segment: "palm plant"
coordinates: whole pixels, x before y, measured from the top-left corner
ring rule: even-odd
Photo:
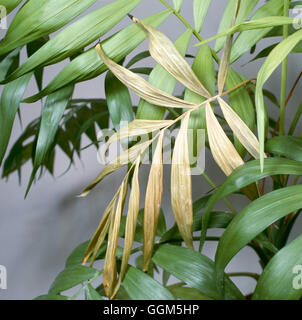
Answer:
[[[296,108],[296,112],[287,132],[285,124],[286,106],[296,91],[302,72],[289,92],[287,76],[287,59],[291,53],[301,53],[302,33],[300,20],[289,17],[289,10],[301,5],[301,1],[277,0],[228,0],[217,35],[206,40],[201,37],[201,31],[211,0],[193,0],[194,26],[181,15],[183,0],[173,0],[173,4],[160,0],[166,10],[142,19],[131,16],[130,12],[143,1],[139,0],[115,0],[61,29],[97,1],[55,0],[28,0],[18,7],[23,1],[14,1],[0,1],[8,13],[15,8],[19,9],[0,43],[1,84],[5,85],[2,92],[0,110],[0,163],[4,160],[14,121],[21,102],[32,103],[46,97],[40,117],[31,122],[14,144],[3,163],[3,178],[18,170],[21,178],[21,168],[27,161],[32,160],[33,168],[26,195],[29,191],[39,172],[53,171],[56,148],[60,147],[73,164],[74,156],[82,154],[81,137],[85,134],[96,148],[105,142],[105,154],[115,142],[120,141],[125,150],[107,164],[80,196],[85,196],[108,175],[124,166],[128,169],[117,191],[112,197],[91,240],[79,245],[67,259],[65,269],[57,276],[48,293],[38,299],[76,299],[82,291],[87,299],[231,299],[300,299],[302,295],[301,272],[302,258],[301,254],[302,234],[288,244],[288,237],[302,207],[302,187],[299,181],[302,171],[302,134],[295,135],[302,112],[302,104]],[[213,187],[205,195],[193,203],[192,194],[191,169],[198,167],[195,155],[203,146],[197,135],[202,130],[206,132],[205,142],[218,166],[225,173],[225,181],[219,186],[215,186],[206,173],[202,173]],[[254,293],[245,297],[230,279],[225,269],[233,257],[247,245],[257,253],[263,272],[259,274],[242,273],[258,281]],[[171,170],[171,205],[176,224],[168,230],[161,207],[163,191],[163,153],[166,133],[173,128],[180,128],[173,146]],[[258,43],[269,37],[277,40],[274,44],[261,51],[253,59],[265,58],[256,79],[248,78],[234,70],[232,64],[248,52],[253,54]],[[95,78],[106,72],[104,99],[72,99],[75,83]],[[157,27],[172,15],[184,24],[185,30],[173,44]],[[264,88],[266,82],[281,64],[282,70],[280,99]],[[67,58],[71,61],[44,87],[42,81],[44,67],[58,63]],[[139,170],[146,157],[152,161],[145,197],[140,195]],[[237,193],[250,202],[238,213],[225,197]],[[218,245],[214,262],[202,253],[205,241],[217,241]],[[102,38],[129,13],[129,25],[106,39]],[[107,140],[96,135],[96,128],[107,129],[110,119],[116,132]],[[125,59],[147,37],[150,49],[138,54],[125,63]],[[38,93],[24,99],[23,95],[32,76],[36,79]],[[154,68],[132,66],[150,56],[158,63]],[[198,53],[194,56],[187,53],[191,37],[197,38]],[[207,236],[207,230],[212,228],[225,229],[221,237],[215,238]],[[276,120],[271,114],[267,101],[278,106],[280,115]],[[69,297],[61,293],[79,284],[84,284],[73,296]],[[185,87],[182,96],[173,96],[177,80]],[[223,199],[230,211],[215,211],[215,204]],[[20,51],[26,45],[28,59],[19,65]],[[141,97],[138,106],[132,106],[130,91]],[[131,255],[137,255],[135,267],[128,264]],[[177,278],[180,282],[168,286],[169,276]],[[161,283],[154,279],[160,268],[163,275]],[[100,260],[104,260],[101,271],[93,264]],[[102,278],[102,283],[95,287],[94,281]],[[140,198],[144,199],[144,206],[140,211]],[[207,44],[215,39],[214,49]],[[60,29],[54,37],[48,35]],[[124,120],[128,125],[120,126]],[[148,75],[147,80],[140,75]]]

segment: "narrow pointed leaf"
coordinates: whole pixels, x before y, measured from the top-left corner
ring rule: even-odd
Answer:
[[[105,91],[108,108],[110,114],[110,118],[116,130],[119,130],[121,122],[131,122],[133,119],[133,112],[132,103],[129,91],[127,87],[122,83],[109,71],[106,76],[105,81]]]
[[[163,187],[163,168],[162,151],[163,143],[164,131],[162,131],[159,138],[153,158],[148,180],[145,199],[144,213],[143,220],[144,241],[143,254],[143,270],[144,272],[148,271],[149,264],[153,253],[154,240],[156,235],[162,199]]]
[[[260,146],[258,140],[254,134],[237,114],[224,100],[218,97],[218,101],[220,105],[222,111],[225,118],[232,130],[239,140],[247,150],[255,159],[259,159],[260,155]]]
[[[130,11],[135,7],[136,7],[141,0],[134,0],[129,2],[128,0],[117,0],[87,15],[69,26],[55,36],[49,41],[14,72],[8,77],[8,81],[14,79],[42,65],[52,64],[60,61],[68,57],[82,49],[106,33],[115,25]]]
[[[257,80],[255,97],[257,114],[257,126],[260,145],[260,150],[261,170],[263,170],[264,149],[265,137],[265,130],[266,110],[264,102],[264,98],[262,89],[265,83],[271,75],[287,56],[298,42],[302,39],[302,30],[299,30],[284,40],[278,45],[274,48],[262,66],[258,73]]]
[[[189,159],[189,155],[187,135],[188,123],[190,114],[187,114],[183,120],[181,127],[176,139],[173,152],[171,174],[171,203],[176,222],[180,232],[186,244],[189,248],[193,248],[192,235],[193,214],[192,195],[192,190],[191,173]]]
[[[19,106],[32,74],[27,74],[21,78],[11,82],[7,84],[4,88],[2,92],[0,103],[0,126],[1,130],[0,141],[0,164],[1,164],[7,148],[9,141],[15,117],[16,114],[19,108]]]
[[[51,93],[71,83],[76,83],[94,78],[106,71],[107,68],[103,61],[99,59],[98,52],[93,48],[88,50],[74,59],[64,67],[62,71],[38,94],[26,99],[25,102],[34,102]],[[131,24],[131,25],[123,29],[107,39],[103,43],[104,50],[110,57],[116,61],[120,61],[142,42],[146,36],[144,32],[135,24]],[[155,14],[143,20],[155,27],[159,25],[171,14],[171,10],[167,10]]]
[[[37,171],[45,159],[54,139],[56,133],[64,112],[72,95],[74,87],[73,85],[69,85],[69,86],[58,91],[48,96],[48,97],[43,108],[40,128],[38,138],[34,159],[34,164],[32,173],[27,189],[26,194],[28,193]]]
[[[234,14],[237,0],[229,0],[226,7],[218,29],[218,34],[226,30],[230,26],[233,15]],[[241,1],[240,7],[237,18],[236,19],[236,24],[238,24],[242,22],[248,17],[255,7],[259,1],[260,0],[251,0],[247,1]],[[225,41],[225,37],[221,37],[223,38],[218,38],[216,42],[215,43],[215,48],[214,46],[215,51],[220,51],[223,47]]]
[[[148,81],[151,85],[169,94],[173,94],[177,82],[176,79],[159,64],[158,63],[153,69],[149,76]],[[142,99],[140,99],[136,115],[136,118],[141,119],[147,119],[160,120],[164,117],[166,110],[163,108],[152,104]],[[192,29],[187,29],[184,33],[180,35],[174,43],[176,48],[182,56],[185,56],[192,36]]]
[[[215,116],[215,115],[209,103],[206,103],[206,112],[207,128],[210,146],[212,154],[215,160],[218,165],[226,175],[230,175],[236,168],[240,166],[244,163],[242,159],[229,139],[226,135]]]
[[[184,101],[178,98],[172,96],[156,88],[151,85],[143,78],[116,63],[112,60],[108,58],[99,44],[96,47],[97,52],[102,60],[118,79],[122,82],[139,96],[149,102],[153,104],[174,108],[181,108],[185,107],[190,108],[194,107],[194,104]]]
[[[153,58],[162,66],[176,79],[180,82],[186,87],[195,92],[205,97],[210,97],[209,93],[200,82],[196,75],[194,73],[189,65],[175,47],[171,40],[162,33],[156,29],[140,20],[134,18],[134,21],[138,23],[141,28],[146,32],[149,42],[149,50]]]
[[[279,137],[275,137],[271,139],[268,140],[265,146],[265,148],[266,152],[282,156],[298,161],[302,161],[302,138],[298,137],[286,136],[281,136]]]
[[[205,238],[206,234],[209,223],[211,212],[217,202],[218,201],[235,192],[243,188],[268,176],[283,174],[302,175],[302,168],[300,162],[292,160],[280,158],[268,158],[264,160],[264,169],[261,173],[260,166],[260,161],[258,160],[251,161],[236,169],[224,182],[215,192],[211,197],[207,203],[204,212],[202,219],[202,224],[203,228],[202,233],[202,242]]]
[[[222,281],[222,275],[223,271],[232,258],[246,245],[270,225],[286,215],[299,209],[302,207],[302,185],[296,185],[273,191],[261,197],[247,205],[231,222],[220,239],[216,253],[215,261],[218,274],[218,282]]]
[[[193,0],[193,4],[194,20],[195,30],[199,33],[201,30],[209,7],[211,3],[211,0]]]
[[[58,4],[58,0],[50,0],[42,2],[39,0],[26,1],[26,4],[21,8],[12,21],[4,39],[0,43],[0,55],[1,55],[27,43],[31,42],[39,38],[52,33],[68,23],[93,4],[97,0],[89,0],[85,1],[77,0],[61,0]],[[4,2],[13,2],[12,8],[18,1],[7,0]],[[9,5],[9,11],[11,9]]]

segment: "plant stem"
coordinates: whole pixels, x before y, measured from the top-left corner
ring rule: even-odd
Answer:
[[[287,74],[287,58],[285,58],[282,63],[282,67],[281,86],[280,109],[280,123],[279,132],[280,136],[284,136],[285,113],[286,101],[286,94]],[[283,14],[285,18],[289,16],[289,7],[290,1],[288,0],[284,0],[284,10]],[[284,25],[283,28],[283,39],[285,40],[288,36],[288,25]]]
[[[238,277],[243,276],[250,277],[256,280],[257,282],[260,276],[258,276],[260,275],[256,273],[242,272],[235,272],[233,273],[228,273],[226,274],[230,277]]]

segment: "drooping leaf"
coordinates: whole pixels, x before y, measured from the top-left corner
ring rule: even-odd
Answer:
[[[148,82],[155,87],[164,91],[169,94],[173,94],[176,84],[176,79],[159,64],[157,64],[153,69],[149,77]],[[152,104],[140,98],[136,115],[136,119],[146,119],[159,120],[163,119],[165,113],[165,109],[161,107]],[[192,30],[188,29],[182,34],[178,38],[174,44],[176,48],[183,57],[186,53],[187,49],[192,36]]]
[[[34,161],[34,165],[32,173],[27,189],[26,194],[28,193],[37,171],[39,167],[43,162],[52,143],[58,128],[60,122],[64,112],[72,95],[74,87],[73,85],[69,85],[68,87],[60,89],[60,90],[48,96],[42,111],[41,123],[35,154]]]
[[[0,104],[0,128],[1,132],[0,139],[0,165],[6,152],[7,146],[9,142],[10,137],[16,113],[17,113],[19,106],[32,74],[27,74],[21,78],[11,82],[7,84],[4,88],[2,92]]]

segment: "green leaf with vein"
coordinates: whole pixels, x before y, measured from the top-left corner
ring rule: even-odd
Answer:
[[[122,19],[125,15],[139,4],[142,0],[133,0],[130,2],[127,0],[117,0],[91,13],[73,23],[51,39],[39,50],[34,54],[23,64],[6,79],[7,82],[18,77],[34,69],[39,66],[53,64],[71,56],[105,34]]]
[[[193,6],[194,20],[195,30],[199,33],[201,30],[206,16],[210,5],[211,4],[211,0],[193,0]]]
[[[85,286],[86,301],[87,300],[104,300],[104,298],[89,284]]]
[[[299,300],[302,296],[302,288],[298,289],[294,287],[294,283],[298,287],[300,286],[299,281],[294,279],[300,277],[295,275],[300,272],[301,272],[299,268],[302,264],[301,248],[302,246],[302,237],[301,235],[295,239],[283,248],[273,257],[265,268],[259,279],[253,296],[253,300]]]
[[[264,152],[265,135],[266,117],[266,108],[264,103],[263,88],[264,85],[271,75],[287,56],[295,46],[302,38],[302,30],[299,30],[284,40],[278,45],[273,49],[262,66],[258,73],[257,80],[255,98],[257,114],[257,126],[260,145],[260,150],[261,170],[263,170]]]
[[[238,59],[246,52],[251,48],[269,32],[273,28],[271,27],[262,29],[245,31],[239,35],[233,45],[231,56],[231,64]],[[254,20],[274,16],[280,16],[283,12],[284,0],[270,0],[260,7],[251,18],[250,21]]]
[[[93,278],[101,274],[100,271],[96,270],[96,269],[85,266],[73,266],[75,267],[70,267],[63,270],[56,278],[52,284],[49,290],[49,295],[56,295],[63,291],[64,291],[84,282]]]
[[[215,260],[217,275],[217,285],[221,285],[223,280],[223,271],[233,257],[245,246],[259,234],[276,221],[290,213],[302,208],[302,185],[295,185],[288,187],[282,188],[266,194],[263,196],[248,204],[241,212],[236,215],[229,225],[220,239],[216,253]]]
[[[222,291],[216,287],[215,278],[215,266],[213,261],[204,255],[190,249],[178,246],[166,245],[161,245],[154,255],[152,259],[155,263],[175,277],[189,285],[208,297],[214,299],[223,299]],[[225,282],[226,294],[224,298],[228,300],[237,299],[244,299],[241,293],[233,283],[231,280],[226,277]]]
[[[176,79],[165,70],[161,65],[157,64],[154,68],[149,77],[148,82],[153,86],[164,91],[172,95],[176,85]],[[136,116],[137,119],[142,119],[159,120],[163,119],[166,109],[162,107],[156,106],[142,99],[140,99]],[[185,56],[188,47],[191,39],[192,33],[192,29],[187,29],[175,42],[175,46],[182,56]]]
[[[240,117],[253,132],[255,125],[255,114],[254,105],[252,100],[248,92],[245,87],[242,87],[232,92],[228,95],[229,99],[229,104],[232,108]],[[226,89],[229,90],[247,79],[243,76],[235,71],[231,68],[229,68],[227,77],[226,82]],[[243,157],[245,153],[245,149],[239,141],[235,135],[234,140],[235,146],[240,155]]]
[[[212,209],[217,202],[218,201],[235,192],[265,177],[280,174],[302,175],[302,168],[301,163],[293,160],[281,158],[268,158],[264,160],[264,169],[261,173],[260,166],[260,160],[255,160],[251,161],[245,164],[233,171],[231,175],[227,177],[223,184],[219,187],[211,197],[207,203],[202,219],[203,227],[201,237],[201,247],[203,246],[209,224],[209,221]]]
[[[9,53],[0,63],[0,81],[3,81],[8,73],[10,73],[14,71],[19,65],[19,55],[21,50],[21,46],[20,48],[18,48]]]
[[[70,85],[48,96],[42,112],[41,123],[38,137],[34,160],[33,170],[30,179],[26,192],[26,196],[27,195],[34,179],[37,171],[40,166],[43,162],[46,156],[53,141],[64,112],[72,95],[74,87],[73,85]]]
[[[229,0],[226,7],[218,29],[218,34],[224,31],[228,28],[230,27],[232,19],[233,16],[235,11],[237,0]],[[259,1],[260,0],[250,0],[248,1],[241,1],[240,6],[240,7],[236,20],[236,24],[238,24],[244,21],[251,13]],[[216,40],[214,49],[216,52],[220,51],[223,47],[225,41],[225,37],[223,37]]]
[[[24,100],[24,101],[29,103],[34,102],[51,93],[71,83],[76,83],[94,78],[106,71],[107,69],[106,65],[101,61],[94,47],[77,57],[68,64],[40,93]],[[110,58],[116,61],[120,61],[139,45],[146,37],[145,33],[135,24],[131,24],[131,25],[123,29],[107,39],[102,44],[103,49]],[[171,10],[165,10],[165,11],[157,13],[142,20],[156,28],[160,24],[171,14]]]
[[[132,103],[129,91],[127,87],[119,80],[115,77],[111,71],[108,71],[105,81],[105,91],[108,108],[112,122],[116,130],[120,130],[120,122],[130,122],[134,120],[133,113]]]
[[[0,141],[0,164],[1,164],[7,148],[9,141],[15,117],[16,114],[19,108],[19,106],[32,74],[27,74],[20,78],[7,84],[4,88],[1,96],[0,105],[0,126],[1,130]]]
[[[9,27],[4,39],[0,43],[0,55],[4,54],[18,47],[44,36],[52,33],[65,25],[76,17],[93,4],[97,0],[62,0],[59,2],[56,0],[50,0],[41,2],[41,0],[32,0],[26,2],[24,6],[17,13]],[[7,0],[12,4],[20,1]],[[10,12],[10,5],[9,7],[8,6]]]
[[[155,280],[146,274],[139,270],[135,268],[130,266],[128,270],[122,283],[124,289],[125,289],[131,300],[173,300],[175,299],[168,289],[167,289]]]
[[[283,156],[293,160],[302,161],[302,138],[289,136],[279,136],[281,137],[276,137],[268,140],[266,143],[265,148],[266,152],[274,154]]]

